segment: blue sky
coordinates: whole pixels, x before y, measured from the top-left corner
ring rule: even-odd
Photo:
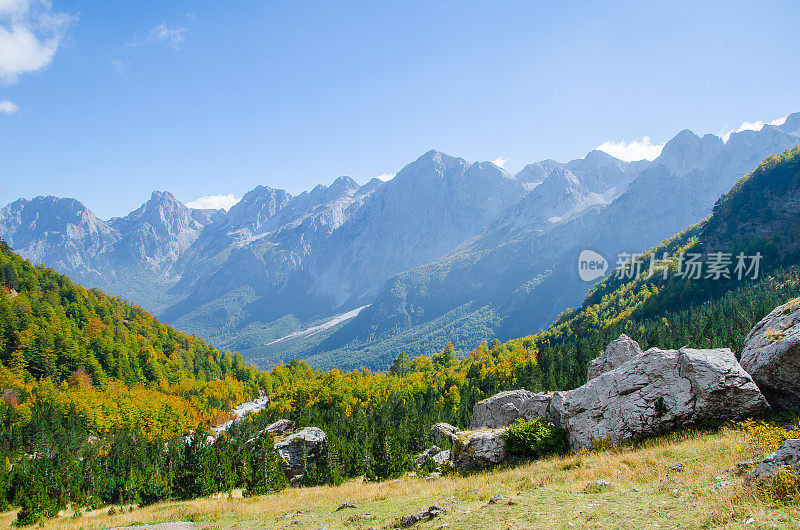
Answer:
[[[239,1],[235,2],[0,0],[0,203],[47,194],[76,197],[103,218],[125,214],[147,199],[153,189],[168,190],[185,202],[212,195],[240,196],[260,183],[297,193],[347,174],[362,183],[375,176],[394,173],[432,147],[471,160],[505,160],[505,168],[515,172],[526,163],[546,158],[565,160],[578,157],[606,142],[629,142],[646,137],[657,147],[683,129],[721,134],[747,122],[770,121],[800,109],[800,72],[795,63],[800,2],[434,2],[430,1],[368,2]],[[655,155],[636,143],[621,154]]]

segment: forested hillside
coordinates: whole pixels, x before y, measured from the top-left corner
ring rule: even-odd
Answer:
[[[299,425],[324,427],[329,439],[324,458],[305,471],[301,484],[334,483],[345,477],[387,478],[410,468],[410,455],[425,449],[431,424],[442,420],[466,425],[475,402],[504,388],[535,387],[541,378],[525,341],[480,346],[467,358],[458,362],[451,346],[432,358],[399,356],[389,373],[317,371],[300,362],[278,365],[269,373],[246,366],[239,355],[219,351],[199,339],[166,326],[145,311],[95,289],[87,290],[48,268],[34,267],[0,242],[0,393],[0,507],[19,506],[18,524],[30,524],[67,507],[96,507],[114,503],[149,503],[164,499],[191,498],[241,487],[251,494],[284,487],[286,482],[271,450],[272,438],[257,435],[268,422],[287,416]],[[224,435],[209,441],[207,427],[226,420],[232,406],[264,391],[271,397],[269,407],[261,414],[234,424]]]
[[[217,350],[201,340],[165,325],[145,311],[95,289],[87,290],[48,268],[36,267],[12,252],[5,242],[0,242],[0,385],[5,403],[12,406],[22,423],[29,419],[31,407],[38,401],[56,402],[63,411],[71,409],[84,421],[86,428],[101,432],[117,427],[131,428],[158,437],[179,434],[201,422],[209,423],[225,417],[231,406],[259,392],[258,371],[244,364],[240,356]]]

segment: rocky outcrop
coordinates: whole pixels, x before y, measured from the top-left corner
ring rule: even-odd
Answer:
[[[294,430],[295,426],[294,422],[290,420],[286,419],[282,419],[273,423],[266,427],[265,431],[272,435],[280,435]]]
[[[741,358],[741,365],[753,378],[772,406],[777,409],[800,409],[800,298],[796,298],[774,310],[754,327],[746,338]]]
[[[288,478],[291,479],[303,473],[303,452],[307,451],[306,456],[312,460],[317,458],[320,454],[327,440],[326,434],[320,429],[316,427],[307,427],[299,431],[290,435],[284,439],[275,443],[274,448],[277,452],[281,466]]]
[[[399,521],[399,526],[404,527],[408,527],[415,526],[424,521],[430,520],[435,518],[439,515],[446,512],[446,509],[437,505],[432,505],[425,511],[420,513],[402,516]]]
[[[415,458],[415,463],[419,465],[423,465],[430,458],[432,459],[433,457],[441,452],[441,448],[435,445],[423,452]]]
[[[494,428],[507,427],[518,419],[529,420],[541,417],[549,418],[549,408],[552,395],[545,393],[536,393],[525,390],[512,390],[497,394],[476,404],[474,408],[470,428],[472,430],[483,428]]]
[[[789,439],[784,441],[778,449],[763,459],[753,471],[749,473],[745,479],[745,484],[752,484],[770,480],[777,473],[782,469],[787,468],[796,475],[800,476],[800,439]]]
[[[770,410],[767,402],[748,373],[743,370],[729,349],[700,350],[685,348],[678,350],[661,350],[654,348],[632,358],[615,369],[601,375],[575,390],[555,394],[551,405],[554,423],[567,431],[571,449],[590,448],[599,440],[614,443],[624,440],[661,434],[708,420],[741,419],[760,415]]]
[[[619,338],[611,342],[600,356],[590,362],[588,366],[588,380],[591,380],[605,373],[618,367],[642,352],[639,344],[635,341],[623,333]]]
[[[432,426],[431,433],[431,437],[434,443],[441,443],[446,442],[455,443],[458,439],[458,433],[461,431],[456,427],[447,423],[440,422]]]
[[[502,428],[470,432],[459,432],[451,453],[451,458],[454,468],[459,472],[471,471],[490,468],[502,462],[506,456],[506,443],[504,437],[506,429]]]

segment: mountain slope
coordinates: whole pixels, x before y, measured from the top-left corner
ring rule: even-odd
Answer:
[[[217,350],[202,340],[171,328],[136,306],[132,306],[97,289],[87,290],[51,269],[36,267],[13,252],[4,241],[0,242],[0,388],[18,406],[35,401],[37,394],[68,411],[71,407],[86,423],[90,430],[103,431],[120,426],[143,430],[153,436],[176,434],[200,421],[210,421],[223,414],[234,404],[257,392],[258,372],[245,364],[240,356]]]
[[[385,367],[398,352],[429,353],[440,349],[451,339],[462,353],[482,339],[514,337],[547,326],[564,308],[578,304],[592,284],[580,281],[574,267],[579,251],[589,248],[604,254],[613,266],[618,252],[638,252],[708,216],[715,201],[739,176],[752,170],[762,158],[796,144],[800,138],[800,115],[791,115],[783,125],[736,133],[726,142],[711,134],[701,138],[685,130],[669,141],[658,160],[625,163],[597,150],[567,164],[548,160],[525,166],[516,176],[488,162],[473,163],[432,150],[406,166],[388,183],[376,179],[362,186],[346,177],[296,196],[281,190],[258,186],[227,212],[190,210],[167,193],[155,192],[149,201],[126,217],[102,221],[75,200],[48,198],[16,201],[0,211],[0,233],[24,256],[66,272],[81,282],[139,302],[164,320],[267,365],[296,356],[321,367]],[[307,329],[323,330],[310,334],[300,332]]]
[[[727,143],[711,135],[701,138],[686,130],[667,143],[660,157],[640,170],[627,189],[607,206],[598,201],[576,215],[547,224],[535,216],[532,223],[519,228],[509,223],[492,225],[476,239],[436,263],[400,274],[388,281],[371,306],[311,352],[310,360],[320,365],[352,365],[384,366],[402,348],[414,355],[439,350],[449,338],[462,350],[470,347],[476,333],[484,333],[483,337],[506,339],[545,327],[562,310],[581,302],[591,284],[579,280],[576,267],[578,254],[586,248],[601,252],[614,266],[615,256],[621,252],[636,253],[702,219],[711,212],[713,204],[742,174],[747,173],[766,157],[798,143],[798,131],[791,130],[798,121],[794,117],[781,127],[767,126],[761,131],[746,131],[732,135]],[[448,335],[430,332],[433,325],[450,330]],[[550,197],[547,204],[558,204],[558,199]],[[521,219],[518,213],[510,218]]]

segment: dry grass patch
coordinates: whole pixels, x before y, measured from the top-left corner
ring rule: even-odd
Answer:
[[[716,434],[677,434],[603,452],[588,452],[562,457],[554,457],[527,464],[464,477],[454,476],[428,480],[418,478],[367,484],[354,480],[337,487],[300,488],[253,498],[210,498],[178,503],[162,503],[109,517],[103,509],[76,518],[62,517],[46,523],[47,528],[100,528],[127,525],[137,522],[194,521],[202,528],[388,528],[396,524],[399,516],[425,511],[433,503],[443,507],[448,511],[431,521],[420,523],[419,528],[435,528],[445,523],[451,528],[676,528],[741,528],[786,528],[800,525],[798,505],[776,505],[765,502],[743,487],[735,465],[743,456],[744,432],[728,428]],[[335,510],[346,501],[356,504],[356,509]],[[586,487],[598,481],[608,481],[608,487],[592,488]],[[4,514],[0,523],[10,523],[14,514]],[[489,499],[501,494],[504,498],[490,505]],[[682,470],[669,468],[674,464],[682,464]],[[371,514],[373,518],[356,517],[360,514]]]

